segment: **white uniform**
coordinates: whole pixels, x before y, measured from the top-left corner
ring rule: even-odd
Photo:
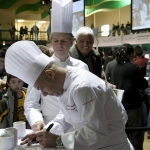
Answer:
[[[73,126],[74,130],[70,132],[66,132],[66,125],[60,116],[60,114],[51,122],[48,125],[53,122],[60,125],[64,130],[64,134],[61,135],[62,142],[67,150],[94,150],[98,149],[105,150],[132,150],[134,149],[129,141],[125,132],[125,124],[127,120],[127,115],[125,110],[123,106],[114,93],[107,85],[105,82],[93,74],[82,69],[73,68],[68,66],[67,71],[66,77],[64,85],[64,91],[62,95],[58,99],[59,106],[64,115],[65,121]],[[56,129],[54,124],[54,126],[51,130],[52,133],[57,133]]]
[[[36,122],[39,121],[44,121],[45,123],[46,124],[52,120],[53,120],[55,116],[59,113],[59,108],[57,98],[54,96],[43,96],[41,92],[30,86],[29,85],[27,92],[27,96],[25,100],[24,107],[25,111],[25,115],[27,119],[31,126]],[[87,65],[83,62],[79,60],[73,58],[69,56],[65,62],[61,62],[54,54],[52,57],[52,58],[55,63],[64,68],[68,65],[69,66],[74,66],[79,68],[83,68],[84,69],[89,70]],[[39,104],[40,98],[41,100],[41,104]]]

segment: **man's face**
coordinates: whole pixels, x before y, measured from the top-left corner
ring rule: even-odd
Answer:
[[[20,92],[22,89],[24,82],[18,78],[13,78],[15,77],[11,78],[8,84],[11,89],[16,92]]]
[[[63,92],[63,84],[62,84],[56,80],[56,78],[54,72],[49,70],[47,70],[41,74],[36,81],[34,85],[34,88],[38,89],[36,90],[41,90],[41,91],[44,97],[45,96],[49,95],[52,96],[60,96]]]
[[[92,49],[94,43],[93,38],[91,35],[80,35],[77,41],[76,42],[78,48],[81,53],[85,55],[88,55],[89,53]]]
[[[63,59],[68,57],[68,54],[69,50],[73,43],[73,41],[70,37],[70,34],[68,33],[52,33],[52,36],[51,41],[54,52],[57,58],[58,57],[59,59]]]

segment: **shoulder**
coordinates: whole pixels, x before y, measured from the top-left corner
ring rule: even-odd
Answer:
[[[92,51],[92,53],[96,56],[100,57],[100,53],[96,50],[93,48]]]
[[[126,69],[127,67],[129,71],[130,69],[133,73],[135,70],[140,70],[139,66],[136,64],[129,62],[127,63],[125,63]]]
[[[70,48],[69,52],[72,57],[76,58],[80,55],[77,48],[76,44],[75,44]]]
[[[27,88],[23,87],[22,88],[22,92],[23,90],[26,94],[27,91]]]
[[[72,57],[70,57],[70,61],[72,62],[72,66],[76,67],[90,71],[89,70],[89,69],[87,65],[88,64],[86,64],[80,60],[76,59]]]

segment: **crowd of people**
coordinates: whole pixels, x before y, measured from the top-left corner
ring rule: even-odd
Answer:
[[[126,24],[125,26],[123,22],[120,26],[119,22],[116,24],[118,25],[112,24],[112,28],[111,32],[109,36],[112,35],[112,36],[116,36],[116,32],[118,36],[123,35],[129,35],[131,32],[131,25],[129,21],[126,23]]]
[[[21,145],[27,144],[29,146],[33,143],[38,143],[44,147],[64,146],[67,150],[94,150],[98,149],[107,150],[143,150],[144,135],[144,131],[128,131],[124,130],[129,127],[143,127],[150,124],[148,114],[149,108],[147,96],[149,83],[143,76],[149,76],[149,66],[150,60],[143,57],[143,49],[139,46],[134,47],[128,43],[124,44],[114,51],[108,50],[108,58],[102,58],[101,54],[93,48],[94,40],[94,35],[93,30],[89,27],[84,26],[79,28],[75,37],[72,36],[72,24],[71,15],[68,10],[72,9],[72,0],[68,3],[64,5],[62,0],[62,4],[58,4],[56,0],[52,0],[53,9],[56,4],[58,9],[64,7],[64,14],[69,16],[62,24],[62,28],[57,28],[58,19],[55,19],[51,25],[51,32],[50,41],[54,51],[49,50],[46,46],[40,45],[36,45],[33,41],[23,40],[16,42],[9,47],[0,50],[0,60],[3,64],[2,69],[2,74],[0,86],[6,90],[1,90],[0,111],[0,127],[3,128],[11,127],[14,121],[26,121],[27,128],[31,128],[33,132],[25,136],[21,141]],[[123,98],[121,102],[113,91],[114,88],[124,90]],[[58,10],[52,9],[52,19]],[[53,123],[52,129],[48,132],[45,130]],[[148,130],[148,139],[150,136]],[[105,71],[105,78],[103,75]]]

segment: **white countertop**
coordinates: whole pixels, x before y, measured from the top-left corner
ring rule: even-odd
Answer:
[[[21,139],[18,139],[18,145],[13,149],[16,150],[64,150],[66,149],[61,147],[51,148],[44,148],[38,144],[36,144],[29,146],[23,145],[19,145],[21,141]],[[32,130],[28,129],[26,129],[26,134],[28,134],[32,132]],[[4,134],[4,129],[0,129],[0,136],[3,132]]]

